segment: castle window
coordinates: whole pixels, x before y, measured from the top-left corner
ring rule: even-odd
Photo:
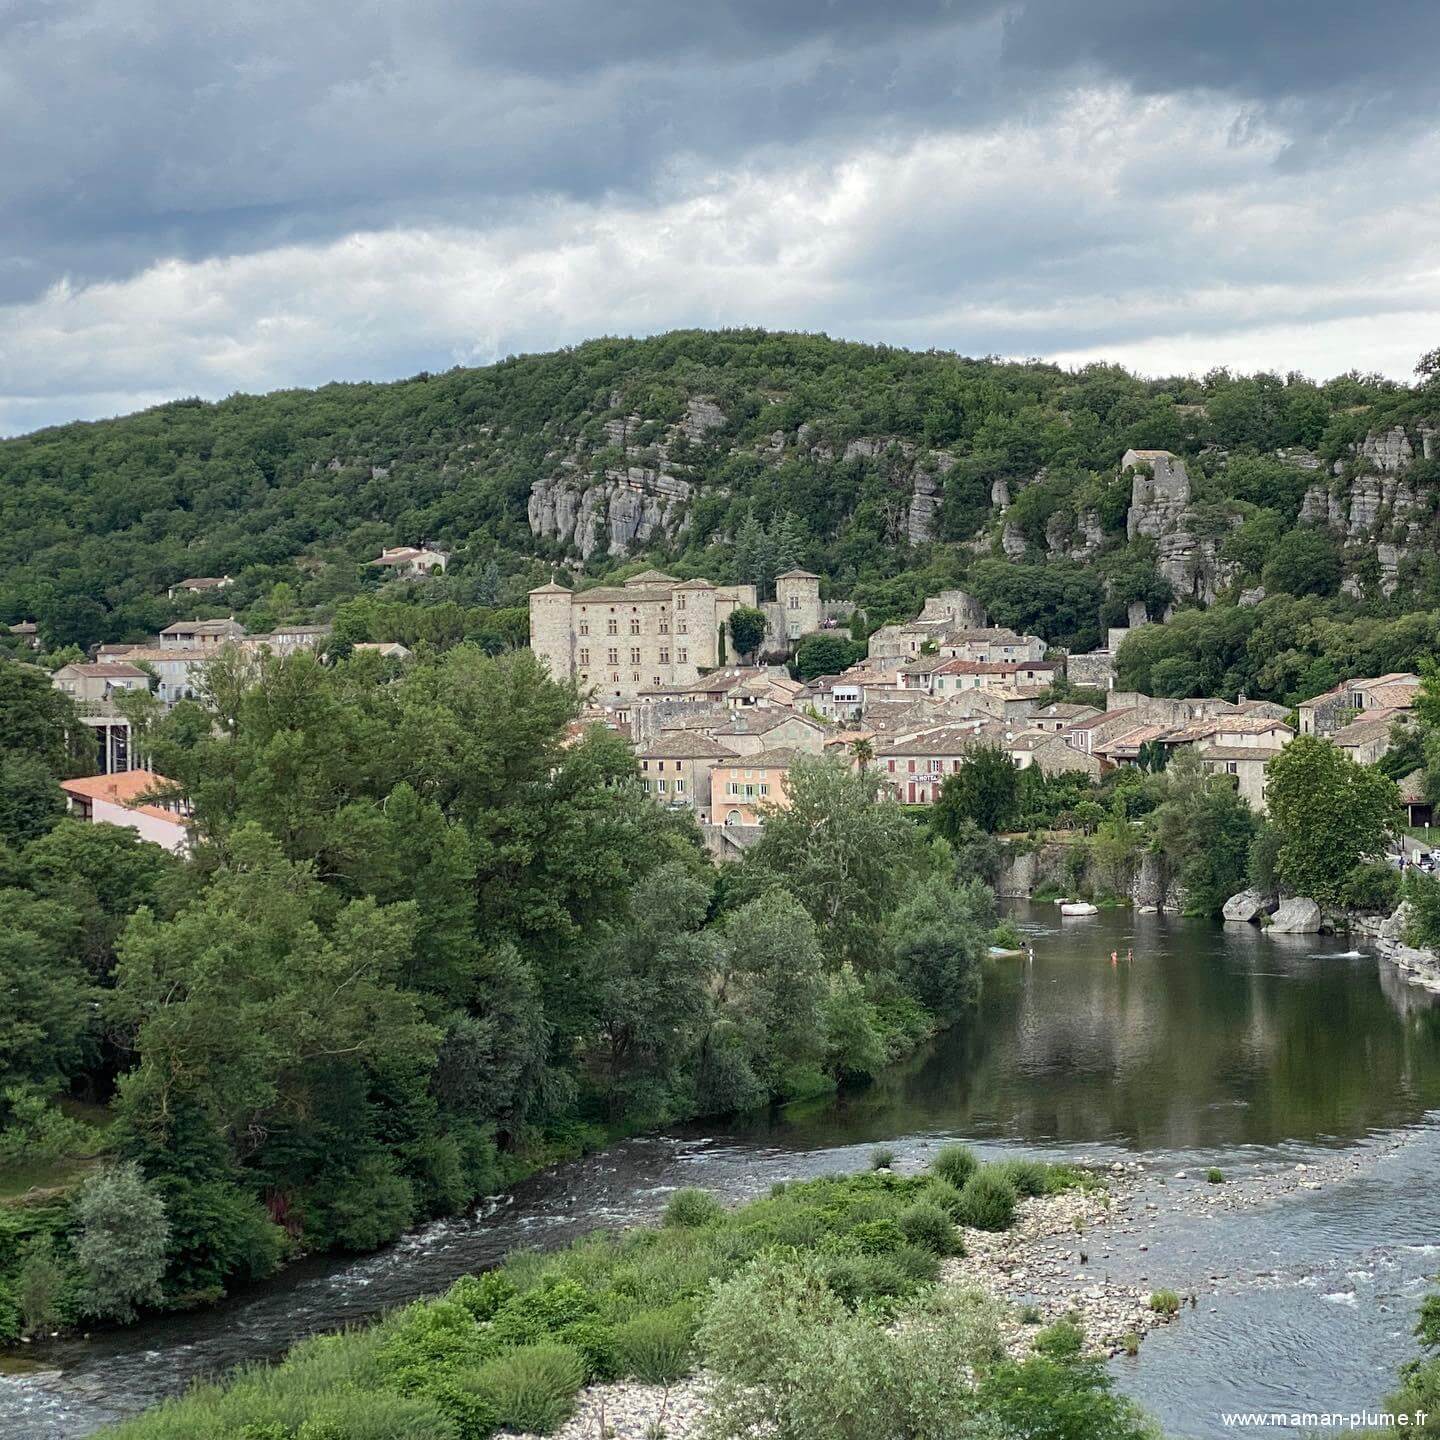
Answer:
[[[641,628],[639,618],[631,618],[628,632],[632,635],[639,635]]]
[[[589,632],[589,626],[587,621],[581,621],[578,627],[579,634],[583,636],[588,636]]]
[[[607,651],[607,663],[614,665],[618,664],[618,649],[612,648]]]
[[[684,779],[676,779],[674,782],[674,789],[677,793],[684,792],[686,788],[686,783]]]
[[[686,598],[683,594],[675,597],[675,607],[677,611],[683,611],[686,607]]]
[[[661,648],[659,652],[659,662],[663,665],[668,665],[670,662],[670,654],[669,650],[665,648]]]
[[[617,626],[617,622],[614,618],[610,618],[607,622],[607,635],[615,635],[618,633]]]
[[[792,594],[788,599],[788,608],[792,610],[798,610],[800,607],[800,596]]]
[[[637,666],[641,661],[641,650],[637,647],[632,647],[630,651],[630,663]]]
[[[678,633],[683,635],[688,633],[687,621],[682,620],[678,622],[677,629]]]
[[[669,619],[665,616],[661,616],[659,623],[659,634],[670,634]]]
[[[588,648],[581,648],[578,653],[578,658],[579,664],[583,667],[588,666],[590,661]]]
[[[640,682],[640,677],[639,673],[632,673],[632,683],[638,685]]]
[[[681,664],[688,664],[688,650],[680,648],[677,652],[677,662]]]

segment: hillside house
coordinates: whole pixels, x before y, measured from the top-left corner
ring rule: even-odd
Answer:
[[[404,546],[384,548],[380,556],[368,563],[371,567],[380,569],[391,577],[412,578],[425,577],[437,572],[444,573],[448,565],[448,555],[423,543],[418,546]]]
[[[225,644],[242,639],[246,634],[244,627],[232,618],[215,620],[196,620],[176,622],[161,631],[159,637],[160,647],[170,649],[206,649],[217,650]]]
[[[1349,755],[1358,764],[1376,764],[1392,747],[1392,731],[1397,722],[1403,725],[1408,722],[1408,711],[1380,708],[1359,711],[1356,719],[1330,736],[1331,743]]]
[[[151,793],[170,786],[172,782],[146,769],[129,769],[122,772],[60,782],[69,813],[90,823],[118,825],[135,830],[141,838],[159,845],[171,853],[182,854],[189,850],[188,807],[176,800],[156,797]]]
[[[759,826],[763,821],[762,806],[787,808],[790,802],[787,787],[789,772],[801,752],[786,748],[776,748],[731,758],[728,762],[716,762],[711,769],[710,808],[712,823],[726,827]]]
[[[229,574],[218,577],[198,577],[185,579],[167,589],[167,597],[173,600],[179,596],[193,596],[214,593],[229,587],[234,583]]]
[[[41,648],[41,643],[36,622],[32,621],[21,621],[8,626],[8,633],[31,650],[37,650]]]

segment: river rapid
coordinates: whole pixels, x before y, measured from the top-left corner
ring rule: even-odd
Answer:
[[[1115,1278],[1196,1296],[1177,1321],[1149,1335],[1137,1358],[1112,1361],[1118,1385],[1151,1409],[1169,1435],[1222,1435],[1226,1411],[1355,1411],[1378,1405],[1412,1347],[1413,1316],[1440,1254],[1440,1006],[1373,957],[1330,937],[1266,937],[1257,930],[1120,911],[1061,921],[1055,906],[1017,905],[1012,914],[1034,941],[1034,960],[992,960],[976,1014],[865,1090],[721,1127],[695,1128],[634,1140],[531,1179],[471,1217],[439,1222],[370,1257],[308,1260],[212,1309],[82,1339],[26,1347],[0,1370],[0,1435],[7,1440],[73,1440],[209,1375],[278,1355],[300,1337],[361,1322],[491,1264],[517,1246],[558,1244],[586,1230],[650,1220],[677,1186],[702,1185],[734,1200],[764,1192],[773,1181],[862,1168],[877,1142],[895,1149],[901,1168],[921,1164],[938,1143],[965,1138],[983,1155],[1030,1154],[1102,1164],[1141,1161],[1134,1220],[1093,1263]],[[1209,1165],[1226,1173],[1223,1187],[1203,1183]]]

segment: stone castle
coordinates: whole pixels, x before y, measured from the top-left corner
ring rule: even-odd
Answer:
[[[574,680],[601,699],[631,699],[642,691],[689,682],[726,661],[730,647],[722,628],[735,608],[758,605],[754,585],[719,586],[702,578],[685,581],[651,570],[629,578],[624,584],[575,592],[552,582],[529,592],[531,649],[546,662],[555,679]],[[793,569],[776,577],[776,600],[763,606],[768,622],[765,650],[782,651],[822,625],[818,575]]]

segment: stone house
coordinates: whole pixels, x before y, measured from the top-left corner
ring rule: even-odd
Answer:
[[[1107,741],[1135,727],[1140,721],[1135,709],[1128,707],[1110,709],[1100,714],[1075,721],[1065,726],[1061,733],[1068,744],[1085,754],[1092,754]]]
[[[419,546],[404,546],[384,548],[380,556],[368,563],[372,567],[380,568],[389,575],[410,578],[427,576],[437,571],[444,573],[448,565],[448,555],[423,543]]]
[[[762,806],[789,807],[787,783],[790,770],[800,752],[785,747],[730,757],[729,761],[717,761],[711,768],[710,812],[712,824],[728,827],[759,825],[763,823]]]
[[[213,647],[183,649],[160,646],[135,646],[128,648],[125,658],[126,663],[143,666],[155,679],[153,692],[158,700],[168,708],[180,700],[194,698],[198,692],[202,668],[219,652]]]
[[[946,777],[959,771],[970,751],[988,739],[982,727],[962,725],[926,729],[922,733],[888,737],[874,742],[875,765],[900,803],[910,805],[930,805],[937,799]]]
[[[263,649],[280,656],[292,654],[300,650],[317,650],[331,635],[333,628],[330,624],[276,627],[271,633],[246,636],[241,643],[243,649],[256,653]]]
[[[159,845],[171,853],[182,854],[189,850],[188,807],[180,801],[158,798],[146,799],[150,792],[169,786],[172,782],[146,769],[131,769],[120,772],[60,782],[69,813],[89,822],[117,825],[135,830],[143,839]]]
[[[1359,717],[1329,737],[1331,742],[1350,756],[1357,764],[1376,764],[1390,750],[1392,743],[1392,730],[1397,722],[1403,725],[1408,723],[1408,711],[1379,708],[1361,712]]]
[[[149,677],[142,669],[124,662],[71,663],[58,669],[51,678],[53,685],[71,697],[78,709],[80,722],[92,733],[95,767],[102,776],[126,770],[132,765],[131,724],[116,708],[115,696],[121,692],[149,690]]]
[[[117,692],[149,690],[149,676],[132,663],[121,661],[92,663],[75,662],[61,667],[53,673],[52,683],[70,697],[81,710],[113,707],[113,698]]]
[[[828,720],[839,722],[847,722],[859,719],[864,712],[865,692],[863,684],[842,675],[820,677],[806,685],[796,700],[797,709],[812,711]]]
[[[1104,713],[1090,706],[1066,702],[1056,702],[1034,711],[1029,718],[1028,724],[1029,728],[1058,735],[1068,727],[1082,720],[1099,716]]]
[[[939,652],[943,658],[980,662],[1043,662],[1047,647],[1044,640],[1035,635],[1022,635],[1001,626],[975,629],[955,629],[940,640]]]
[[[924,658],[903,666],[900,671],[903,689],[921,689],[938,697],[978,689],[1015,692],[1040,692],[1052,685],[1060,666],[1055,662],[1040,660],[1010,661],[977,661],[955,658],[935,660]]]
[[[1019,770],[1035,766],[1047,777],[1067,773],[1082,773],[1092,780],[1098,780],[1102,772],[1102,762],[1098,757],[1080,751],[1068,744],[1062,736],[1054,732],[1027,730],[1015,735],[1005,743],[1004,749]]]
[[[704,726],[701,731],[734,753],[744,755],[776,750],[799,751],[818,755],[822,753],[827,732],[824,724],[802,714],[775,709],[730,712],[722,724]]]
[[[21,621],[8,626],[8,633],[28,648],[34,650],[40,649],[41,643],[36,622],[32,621]]]
[[[1257,814],[1266,814],[1265,796],[1269,764],[1281,753],[1281,747],[1267,748],[1207,743],[1196,747],[1196,753],[1212,773],[1223,774],[1233,779],[1239,793]]]
[[[172,600],[181,595],[195,595],[211,593],[227,588],[234,583],[229,574],[218,577],[205,577],[187,578],[170,587],[167,591],[167,597]]]
[[[166,649],[205,648],[217,649],[228,642],[240,640],[247,635],[243,626],[231,618],[216,620],[195,620],[177,622],[160,631],[159,645]]]
[[[735,761],[735,753],[702,731],[673,730],[661,732],[636,751],[642,786],[656,801],[671,808],[692,810],[701,824],[710,823],[712,794],[711,771],[717,763]]]
[[[1299,733],[1308,736],[1323,737],[1331,735],[1348,724],[1355,718],[1356,703],[1348,687],[1343,684],[1300,703],[1297,707]]]

